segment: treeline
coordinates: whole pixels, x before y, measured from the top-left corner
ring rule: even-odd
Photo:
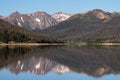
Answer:
[[[8,43],[11,42],[30,42],[45,43],[56,43],[63,42],[57,39],[52,38],[47,36],[42,35],[39,33],[34,32],[21,28],[17,26],[15,26],[9,23],[2,20],[0,20],[0,42]]]
[[[49,28],[42,31],[40,32],[47,35],[52,36],[54,35],[54,37],[64,40],[77,40],[82,41],[80,40],[89,41],[109,41],[118,42],[118,41],[120,42],[119,31],[120,19],[120,15],[112,15],[111,13],[111,16],[109,20],[105,19],[100,19],[95,16],[92,12],[89,12],[85,14],[77,14],[71,17],[67,20],[63,22],[59,23],[59,24]],[[112,30],[113,27],[113,32]]]

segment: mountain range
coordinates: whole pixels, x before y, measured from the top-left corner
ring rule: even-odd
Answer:
[[[108,42],[119,42],[120,40],[119,30],[120,24],[120,14],[116,12],[117,13],[112,13],[103,11],[98,9],[94,9],[96,10],[92,10],[85,13],[81,13],[71,16],[70,18],[65,21],[61,22],[58,24],[52,27],[42,30],[41,33],[51,36],[55,35],[54,36],[54,37],[65,40],[71,40],[86,41],[95,42],[93,41]]]
[[[52,26],[57,25],[55,24],[59,24],[57,23],[63,21],[67,19],[72,15],[65,13],[61,12],[53,14],[54,15],[49,15],[48,13],[39,11],[34,13],[28,14],[22,14],[16,11],[17,12],[14,12],[8,16],[5,17],[1,16],[0,15],[0,19],[2,19],[8,22],[10,22],[10,23],[20,27],[26,28],[26,29],[35,31],[38,30],[38,31],[49,27]]]
[[[38,32],[38,34],[47,35],[47,36],[57,38],[63,40],[69,40],[93,42],[120,42],[120,32],[119,34],[120,28],[119,30],[120,24],[120,12],[112,12],[114,13],[104,11],[99,9],[95,9],[87,12],[75,14],[70,14],[61,12],[57,12],[57,13],[51,15],[44,12],[39,11],[34,13],[28,14],[22,14],[18,12],[15,12],[6,17],[0,16],[0,18],[12,24],[29,30],[32,31]]]

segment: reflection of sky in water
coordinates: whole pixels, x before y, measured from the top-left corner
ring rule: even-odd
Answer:
[[[37,75],[29,73],[21,73],[17,75],[13,74],[10,72],[6,70],[1,70],[0,73],[0,79],[5,80],[120,80],[120,75],[111,75],[113,74],[103,76],[98,78],[93,77],[83,74],[71,73],[73,72],[69,73],[62,74],[58,74],[51,72],[50,72],[44,75]]]

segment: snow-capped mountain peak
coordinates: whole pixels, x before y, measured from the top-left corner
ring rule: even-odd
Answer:
[[[53,13],[52,17],[59,22],[65,21],[66,20],[73,15],[71,14],[70,14],[62,12],[58,12],[54,14]]]
[[[52,26],[58,23],[55,19],[50,16],[52,15],[50,15],[45,12],[43,12],[39,11],[34,13],[28,14],[22,14],[18,12],[15,12],[5,18],[4,19],[4,20],[9,22],[13,24],[18,26],[23,27],[30,30],[39,30],[44,29],[48,27]]]

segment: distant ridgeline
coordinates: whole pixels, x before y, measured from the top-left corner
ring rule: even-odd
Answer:
[[[42,43],[49,43],[60,42],[60,40],[47,37],[44,36],[39,33],[36,33],[19,27],[17,27],[9,23],[2,20],[0,20],[0,40],[1,44],[2,42],[6,43],[13,42],[11,43],[18,42],[27,42]]]

